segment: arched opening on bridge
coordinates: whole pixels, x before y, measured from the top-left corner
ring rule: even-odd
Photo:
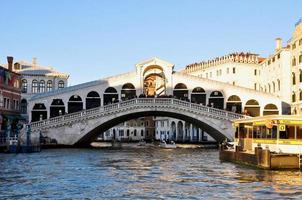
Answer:
[[[171,124],[172,135],[172,139],[175,140],[177,139],[177,137],[176,124],[173,120]]]
[[[182,83],[178,83],[174,88],[173,93],[174,98],[184,100],[188,100],[188,90],[186,85]]]
[[[210,95],[209,101],[209,105],[212,107],[220,109],[223,109],[224,107],[224,98],[222,92],[218,91],[213,91]]]
[[[253,117],[261,115],[260,114],[260,106],[258,102],[259,101],[257,101],[253,99],[249,100],[248,100],[244,108],[244,114],[248,115]]]
[[[99,94],[95,91],[92,91],[88,93],[86,99],[86,109],[90,109],[98,107],[101,105],[101,99]]]
[[[148,97],[152,97],[164,95],[166,94],[166,85],[165,76],[163,70],[160,66],[149,66],[144,72],[144,95]]]
[[[191,102],[194,103],[205,105],[206,105],[206,94],[204,89],[200,87],[197,87],[193,89],[191,95]]]
[[[229,112],[230,111],[238,113],[241,113],[242,111],[242,103],[240,97],[237,96],[237,95],[233,95],[229,97],[226,103],[226,108]]]
[[[83,110],[83,105],[82,98],[78,95],[75,95],[71,96],[68,102],[68,113],[72,113],[77,112]]]
[[[27,114],[27,100],[26,99],[22,99],[20,104],[20,108],[21,114]]]
[[[178,134],[177,132],[178,138],[177,136],[177,141],[183,141],[184,132],[183,129],[183,125],[182,121],[178,121],[177,126],[177,130]]]
[[[117,90],[113,87],[108,87],[105,91],[103,95],[104,105],[105,105],[118,102],[118,95]]]
[[[190,123],[186,122],[185,123],[185,141],[190,141],[191,127]]]
[[[264,117],[266,115],[278,115],[279,113],[277,106],[274,104],[267,104],[264,108],[263,113]]]
[[[124,100],[129,100],[135,98],[136,98],[136,90],[133,84],[129,83],[127,83],[122,86],[121,94],[121,98],[124,102]]]
[[[53,100],[50,107],[50,118],[62,115],[66,114],[65,113],[65,107],[64,103],[62,99],[53,99]]]
[[[34,105],[32,112],[32,122],[40,121],[46,119],[47,119],[47,111],[45,105],[42,103],[38,103]]]

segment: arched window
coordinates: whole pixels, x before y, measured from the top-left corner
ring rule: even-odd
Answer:
[[[38,81],[37,80],[33,80],[32,83],[32,93],[38,93]]]
[[[279,114],[279,112],[277,106],[274,104],[270,104],[272,103],[268,104],[264,107],[263,113],[264,117],[266,115],[274,115]]]
[[[131,99],[136,98],[136,91],[134,85],[130,83],[127,83],[122,86],[121,95],[121,99],[123,100],[127,100]]]
[[[296,84],[296,80],[295,73],[292,73],[292,84],[295,85]]]
[[[22,114],[26,114],[27,112],[27,100],[26,99],[22,99],[21,102],[21,109],[20,109]]]
[[[23,79],[22,81],[21,92],[23,93],[27,93],[28,84],[26,79]]]
[[[295,56],[292,60],[292,66],[296,66],[296,59]]]
[[[296,102],[296,94],[294,93],[292,93],[292,102]]]
[[[52,83],[52,81],[50,80],[47,81],[47,86],[46,90],[47,92],[52,91],[52,86],[53,88]]]
[[[209,101],[209,105],[208,106],[220,109],[223,109],[224,107],[224,98],[222,92],[218,91],[213,91],[210,95]]]
[[[101,104],[101,99],[99,94],[95,91],[92,91],[88,93],[86,99],[86,109],[89,109],[99,107]]]
[[[41,93],[44,93],[45,91],[45,82],[46,81],[42,80],[40,82],[39,88]]]
[[[187,100],[188,98],[188,90],[186,85],[182,83],[178,83],[174,88],[173,93],[174,98],[180,99],[183,100]]]
[[[103,97],[104,105],[105,105],[118,102],[119,98],[118,100],[118,95],[117,90],[113,87],[108,87],[104,92]]]
[[[58,89],[60,89],[64,88],[64,81],[62,80],[61,79],[58,83]]]

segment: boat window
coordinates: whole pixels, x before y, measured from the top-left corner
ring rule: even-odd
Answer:
[[[295,126],[287,126],[288,135],[288,139],[295,139]]]
[[[302,125],[298,125],[297,128],[297,139],[300,139],[301,141],[302,137]]]

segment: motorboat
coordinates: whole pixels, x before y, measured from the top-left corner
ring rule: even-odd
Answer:
[[[164,140],[160,142],[159,147],[168,149],[172,149],[176,148],[176,145],[174,141],[167,142]]]

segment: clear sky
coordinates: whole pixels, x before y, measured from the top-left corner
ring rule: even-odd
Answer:
[[[290,38],[294,28],[294,24],[302,17],[302,0],[217,0],[80,0],[0,0],[0,63],[6,63],[6,55],[12,55],[17,60],[26,60],[31,61],[32,57],[37,57],[39,64],[53,67],[60,71],[70,74],[70,85],[76,84],[134,70],[134,65],[142,60],[156,56],[175,64],[175,69],[180,69],[193,62],[214,58],[233,52],[241,51],[258,53],[262,56],[267,56],[275,50],[275,37],[283,37],[283,45]]]

